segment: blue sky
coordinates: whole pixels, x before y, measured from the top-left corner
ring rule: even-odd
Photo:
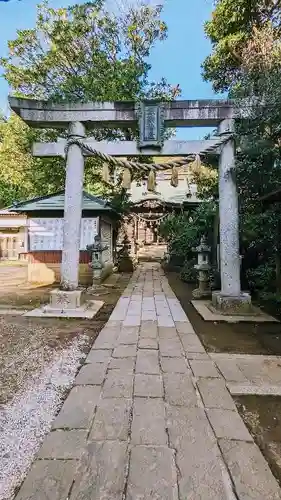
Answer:
[[[180,84],[183,92],[182,99],[206,99],[215,97],[210,84],[203,82],[201,75],[201,64],[206,56],[210,53],[210,45],[204,34],[203,27],[204,21],[211,17],[212,5],[212,0],[169,0],[165,0],[163,16],[168,25],[169,31],[168,39],[153,50],[150,60],[152,66],[151,79],[157,80],[164,76],[172,84]],[[16,29],[30,28],[34,26],[36,15],[36,8],[37,0],[11,0],[7,3],[0,0],[0,54],[5,55],[7,51],[7,41],[16,37]],[[182,129],[177,134],[178,138],[196,138],[201,137],[206,133],[206,129],[192,129],[188,130]],[[8,110],[7,102],[8,87],[5,81],[0,79],[0,107],[6,114]],[[65,6],[71,3],[78,3],[65,0],[50,0],[50,5],[57,7]]]

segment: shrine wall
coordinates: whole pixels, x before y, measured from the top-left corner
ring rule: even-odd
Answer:
[[[28,260],[28,281],[32,283],[42,283],[47,284],[56,282],[60,282],[61,277],[60,272],[62,253],[63,239],[63,217],[39,217],[33,216],[28,218],[27,225],[27,251],[21,255]],[[81,218],[80,254],[79,273],[79,282],[83,285],[88,285],[92,284],[92,271],[89,265],[91,259],[90,255],[86,250],[86,246],[94,242],[94,236],[99,232],[99,217]]]
[[[28,252],[27,256],[28,266],[28,282],[35,283],[42,283],[46,284],[60,282],[61,274],[60,272],[62,251],[35,251],[33,252]],[[83,285],[92,285],[92,271],[89,265],[91,259],[89,253],[86,251],[80,251],[79,276],[79,283]]]

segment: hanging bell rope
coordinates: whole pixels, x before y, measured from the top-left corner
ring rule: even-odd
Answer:
[[[131,172],[129,168],[125,168],[123,171],[122,180],[122,187],[125,189],[130,189],[131,187]]]
[[[170,182],[171,186],[176,187],[178,186],[179,181],[179,177],[178,168],[174,166],[171,171],[171,178]]]
[[[196,155],[195,160],[192,162],[191,167],[194,172],[199,173],[200,170],[202,166],[201,159],[199,155]]]
[[[151,169],[148,176],[147,183],[147,191],[150,192],[155,192],[156,186],[156,179],[155,170],[153,169]]]
[[[104,163],[102,167],[102,179],[105,183],[109,184],[111,182],[110,175],[109,167],[108,163]]]

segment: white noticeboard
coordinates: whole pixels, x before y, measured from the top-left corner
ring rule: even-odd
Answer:
[[[29,251],[48,251],[63,250],[63,228],[64,218],[35,218],[33,219],[29,219]],[[81,219],[81,221],[80,250],[85,250],[87,245],[94,243],[94,238],[98,233],[98,218]]]

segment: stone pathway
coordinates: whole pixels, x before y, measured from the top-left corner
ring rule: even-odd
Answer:
[[[227,363],[218,362],[207,354],[158,265],[145,264],[139,267],[93,347],[75,380],[75,384],[54,423],[52,432],[47,436],[29,473],[16,497],[17,500],[235,500],[281,500],[281,491],[266,462],[239,415],[221,372],[227,371]]]
[[[215,363],[225,380],[230,393],[234,395],[244,395],[248,394],[281,396],[281,356],[259,355],[232,354],[210,353],[210,357]]]

